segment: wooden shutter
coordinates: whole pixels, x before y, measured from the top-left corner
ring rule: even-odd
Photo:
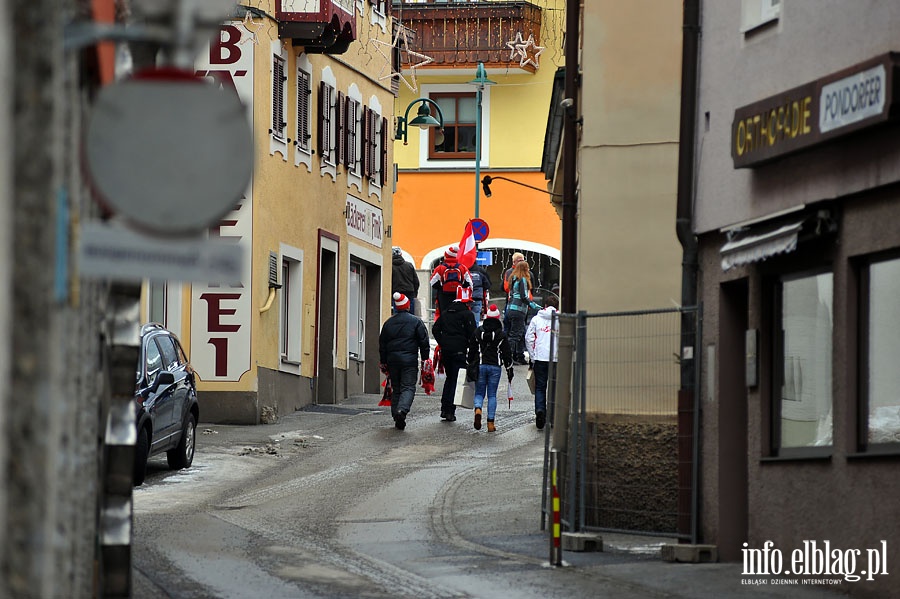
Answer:
[[[310,147],[309,114],[309,108],[311,91],[310,80],[310,74],[298,68],[297,75],[297,134],[296,138],[298,147],[308,151]]]
[[[281,58],[277,56],[273,56],[273,60],[272,111],[272,134],[280,138],[284,138],[286,123],[284,123],[285,89],[284,85],[286,80],[285,71],[285,61]]]
[[[381,176],[380,180],[383,187],[386,184],[388,175],[387,172],[388,164],[387,160],[388,156],[388,123],[387,118],[382,117],[381,122],[380,140],[381,144],[380,150]]]
[[[333,154],[332,125],[333,121],[332,104],[331,100],[332,96],[332,87],[324,82],[320,82],[318,136],[318,150],[323,161],[331,161]]]
[[[337,100],[334,111],[335,121],[335,134],[332,147],[335,149],[335,165],[345,164],[345,150],[346,146],[345,141],[345,110],[346,98],[342,92],[337,91]]]

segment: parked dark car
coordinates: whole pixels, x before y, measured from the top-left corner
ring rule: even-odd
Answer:
[[[196,389],[196,376],[178,338],[160,324],[148,323],[141,327],[141,350],[137,371],[135,400],[137,404],[137,438],[135,447],[134,484],[141,485],[145,478],[148,458],[165,451],[169,467],[175,469],[189,468],[193,461],[196,443],[196,427],[199,417],[199,407]]]

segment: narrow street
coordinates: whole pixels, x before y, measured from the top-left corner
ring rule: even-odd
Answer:
[[[358,396],[339,406],[314,406],[281,418],[277,424],[254,426],[199,425],[197,457],[192,468],[177,473],[166,469],[165,458],[152,460],[146,483],[135,490],[134,595],[135,599],[178,598],[456,598],[687,597],[722,596],[722,584],[733,597],[831,597],[822,590],[804,595],[799,589],[752,589],[741,586],[739,564],[663,564],[649,539],[631,540],[630,551],[616,551],[612,541],[604,553],[563,553],[567,568],[549,568],[549,538],[540,529],[541,485],[544,437],[534,426],[530,397],[520,391],[509,409],[505,397],[499,402],[496,434],[473,430],[470,411],[460,409],[455,424],[439,421],[439,395],[423,396],[420,388],[405,432],[395,430],[388,409],[377,407],[377,396]],[[514,382],[524,386],[524,375]]]

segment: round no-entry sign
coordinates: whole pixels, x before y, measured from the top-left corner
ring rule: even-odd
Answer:
[[[189,73],[169,68],[153,70],[103,88],[94,105],[85,137],[85,164],[98,201],[136,227],[151,233],[174,235],[200,232],[216,223],[234,207],[247,189],[253,171],[253,139],[247,112],[236,94],[205,82]]]
[[[476,242],[480,243],[489,237],[489,226],[483,219],[477,218],[471,220],[473,233]]]

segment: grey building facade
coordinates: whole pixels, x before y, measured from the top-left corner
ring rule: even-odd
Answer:
[[[895,573],[900,537],[900,381],[900,225],[900,151],[898,57],[891,52],[900,51],[900,4],[867,0],[849,3],[811,0],[743,0],[739,3],[703,2],[701,8],[693,225],[699,246],[699,295],[704,307],[702,356],[701,537],[718,546],[721,559],[744,562],[767,545],[783,557],[783,572],[821,574],[809,556],[841,550],[843,570],[866,571],[857,582],[835,573],[851,596],[896,597]]]

